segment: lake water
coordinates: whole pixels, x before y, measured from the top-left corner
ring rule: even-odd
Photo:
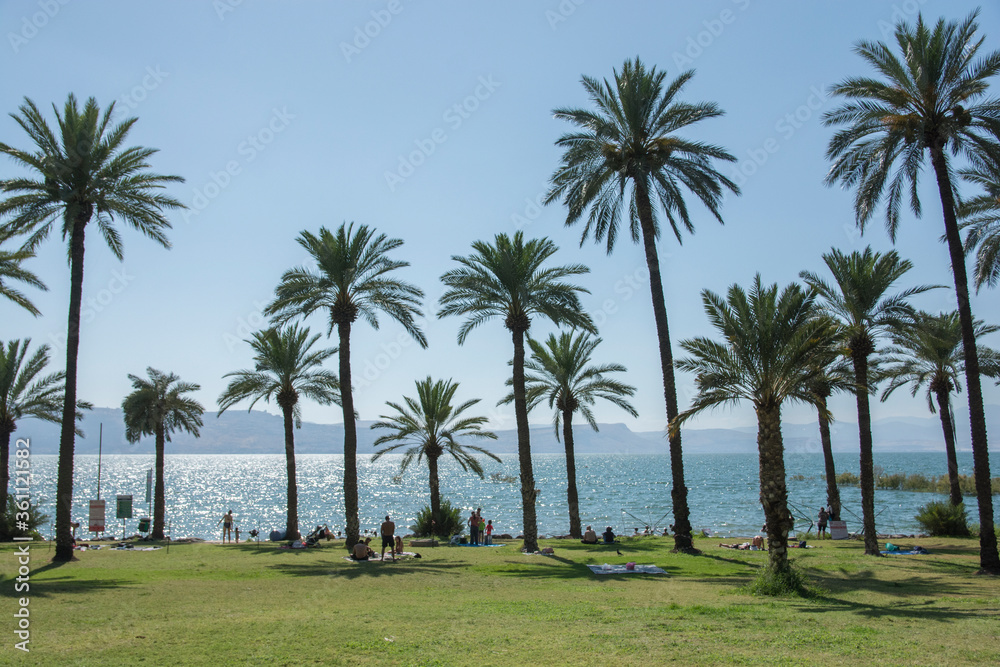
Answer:
[[[255,527],[267,535],[271,529],[285,527],[285,464],[283,455],[166,455],[166,511],[172,536],[220,539],[218,520],[231,508],[243,534]],[[668,456],[584,454],[577,457],[578,485],[582,523],[594,525],[599,532],[609,524],[621,535],[650,524],[660,530],[673,522],[670,504],[670,469]],[[685,454],[685,469],[694,530],[708,529],[722,536],[747,536],[759,531],[764,518],[759,501],[758,460],[754,454]],[[362,529],[375,529],[388,512],[400,527],[412,524],[418,511],[430,502],[426,467],[411,466],[405,474],[399,475],[400,455],[387,455],[373,463],[359,455],[360,520]],[[522,529],[517,458],[512,455],[503,463],[485,462],[485,481],[443,459],[440,472],[442,497],[465,509],[482,507],[484,518],[492,519],[498,533],[516,534]],[[297,457],[300,529],[305,533],[319,523],[343,530],[342,455],[301,455]],[[125,525],[129,534],[135,533],[137,517],[149,514],[145,502],[146,471],[155,464],[151,455],[104,456],[101,462],[101,497],[108,501],[107,519],[109,534],[121,534],[122,522],[114,520],[116,494],[134,495],[134,515]],[[552,454],[533,457],[537,486],[541,491],[537,507],[539,534],[548,536],[569,533],[564,456]],[[790,506],[796,516],[796,530],[805,531],[825,500],[822,455],[815,453],[786,454]],[[913,533],[921,530],[913,517],[919,507],[931,501],[948,499],[940,494],[896,491],[876,491],[877,531],[888,533]],[[937,476],[947,473],[944,453],[876,453],[874,462],[888,473],[903,472]],[[73,519],[86,528],[88,500],[97,497],[97,456],[76,457]],[[53,517],[57,456],[32,455],[32,500],[42,502],[43,511]],[[852,533],[860,530],[860,493],[856,487],[841,488],[844,516]],[[836,454],[837,472],[858,472],[858,457],[854,454]],[[960,473],[972,475],[972,454],[959,452]],[[971,523],[979,522],[976,501],[970,497],[966,501]],[[516,481],[502,481],[507,475]]]

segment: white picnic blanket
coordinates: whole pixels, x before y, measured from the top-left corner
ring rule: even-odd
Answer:
[[[636,564],[632,570],[626,568],[624,564],[613,565],[605,564],[600,565],[592,564],[587,566],[596,574],[631,574],[636,573],[659,574],[666,574],[665,570],[653,565],[644,565]]]

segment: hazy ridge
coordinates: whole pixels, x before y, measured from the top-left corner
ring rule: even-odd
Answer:
[[[167,452],[176,454],[275,454],[284,452],[282,417],[259,411],[228,411],[218,418],[215,412],[205,413],[200,438],[178,433],[167,445]],[[664,432],[633,432],[624,424],[599,424],[600,431],[596,432],[584,423],[574,428],[575,450],[579,453],[603,453],[656,454],[668,452]],[[892,418],[873,420],[875,451],[890,452],[945,451],[939,417],[930,415],[926,418]],[[146,438],[132,446],[125,441],[122,414],[119,408],[96,408],[86,414],[81,426],[86,436],[76,440],[76,454],[97,454],[100,430],[103,423],[102,452],[106,454],[146,454],[154,451],[153,437]],[[682,433],[684,451],[694,453],[751,453],[756,451],[756,429],[744,427],[733,429],[685,429]],[[320,424],[304,422],[295,432],[295,452],[302,454],[342,453],[344,431],[342,424]],[[31,452],[38,454],[58,454],[59,425],[26,418],[19,423],[14,438],[31,437]],[[807,424],[783,424],[785,449],[787,453],[820,451],[818,425],[814,422]],[[846,421],[838,421],[832,425],[833,450],[837,452],[857,451],[858,446],[857,425]],[[564,445],[556,439],[551,425],[531,427],[532,451],[536,453],[563,453]],[[517,452],[516,431],[497,431],[498,440],[477,442],[500,455]],[[371,453],[377,434],[370,429],[371,421],[358,421],[358,452],[364,454]],[[971,450],[967,413],[957,415],[957,441],[959,450]],[[987,405],[986,412],[988,426],[1000,420],[1000,406]]]

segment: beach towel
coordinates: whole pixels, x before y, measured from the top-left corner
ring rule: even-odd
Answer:
[[[451,546],[470,547],[501,547],[508,546],[505,544],[494,544],[486,545],[482,544],[452,543],[451,542]]]
[[[902,550],[897,547],[894,549],[881,550],[882,555],[926,555],[930,553],[927,550],[920,546],[916,546],[909,550]]]
[[[343,560],[354,563],[375,562],[382,561],[380,553],[376,553],[375,555],[369,557],[367,561],[363,560],[359,561],[354,559],[349,556],[344,556]],[[396,560],[400,560],[420,557],[418,553],[405,551],[400,553],[396,554]],[[390,554],[386,554],[385,560],[391,562],[392,558]]]
[[[628,569],[628,565],[624,564],[611,565],[607,564],[592,564],[588,566],[593,573],[601,575],[612,574],[633,574],[637,573],[654,574],[666,574],[665,570],[653,565],[646,565],[634,564],[632,569]]]

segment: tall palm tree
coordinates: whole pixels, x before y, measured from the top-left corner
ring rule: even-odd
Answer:
[[[720,209],[726,190],[739,194],[738,186],[714,167],[716,161],[732,162],[736,159],[723,148],[680,136],[676,133],[703,120],[720,117],[724,113],[714,102],[691,103],[675,100],[695,72],[687,71],[665,86],[665,72],[647,68],[638,58],[614,72],[614,82],[583,76],[581,80],[596,110],[556,108],[555,116],[575,124],[579,131],[563,135],[555,144],[564,148],[561,165],[553,175],[546,203],[562,200],[568,208],[566,224],[571,226],[587,214],[580,244],[592,233],[596,243],[604,241],[610,255],[618,236],[622,216],[627,216],[631,240],[642,244],[650,276],[650,286],[668,422],[678,414],[677,396],[667,316],[656,243],[660,233],[660,217],[665,217],[679,243],[682,239],[681,229],[695,231],[684,192],[695,196],[721,224]],[[684,473],[680,430],[675,430],[668,436],[671,461],[675,551],[694,551]]]
[[[841,337],[852,362],[858,415],[860,450],[860,478],[865,554],[880,556],[875,525],[874,498],[874,476],[869,395],[872,388],[869,358],[876,350],[877,339],[912,316],[913,310],[907,300],[934,287],[930,286],[913,287],[894,294],[886,293],[913,266],[910,261],[901,259],[894,250],[882,255],[868,247],[863,251],[846,254],[834,248],[822,258],[835,279],[832,285],[814,273],[802,270],[800,277],[822,297],[824,313],[839,323]]]
[[[683,340],[680,345],[691,356],[678,360],[677,368],[696,374],[697,395],[692,399],[692,406],[671,423],[671,430],[678,428],[687,419],[709,408],[746,401],[753,405],[758,419],[760,498],[764,510],[769,550],[769,568],[779,577],[791,572],[787,556],[787,537],[795,522],[788,508],[781,425],[781,408],[785,400],[795,400],[818,405],[815,394],[807,389],[820,369],[814,357],[824,349],[834,332],[829,319],[815,317],[815,293],[792,283],[778,294],[778,285],[763,286],[758,273],[748,293],[737,285],[730,286],[725,300],[707,289],[702,292],[703,303],[710,322],[722,338],[722,342],[703,337]]]
[[[950,396],[952,392],[962,392],[959,377],[964,365],[961,325],[957,311],[935,315],[920,310],[914,319],[891,333],[892,347],[885,350],[883,374],[890,380],[881,397],[884,402],[897,388],[910,385],[912,397],[925,387],[929,411],[940,415],[945,441],[951,504],[958,505],[963,502],[959,481],[954,429]],[[1000,330],[1000,326],[987,325],[978,320],[974,321],[976,338]],[[991,359],[997,356],[996,350],[979,346],[978,352],[982,358]],[[995,369],[984,363],[981,368],[991,377],[995,377]]]
[[[976,161],[974,166],[962,171],[962,175],[965,180],[983,186],[984,192],[963,202],[959,212],[963,220],[961,228],[968,231],[965,242],[966,253],[977,252],[974,270],[974,280],[977,290],[986,285],[994,288],[1000,278],[1000,159],[994,160],[985,159]]]
[[[302,230],[297,241],[317,263],[317,268],[299,267],[285,272],[275,291],[275,298],[265,309],[280,325],[297,316],[305,317],[317,311],[323,311],[328,317],[328,337],[336,327],[338,338],[340,392],[344,423],[344,488],[346,523],[346,546],[350,550],[359,538],[357,463],[357,432],[351,370],[350,341],[353,324],[359,315],[375,329],[379,328],[378,313],[382,312],[398,322],[423,347],[427,346],[426,337],[416,322],[423,293],[419,288],[391,276],[391,272],[409,266],[408,262],[390,259],[389,253],[402,245],[402,240],[389,238],[364,225],[351,225],[343,224],[334,233],[323,226],[317,234]]]
[[[590,272],[584,265],[543,266],[558,249],[548,238],[525,241],[522,232],[516,232],[512,239],[505,234],[496,235],[493,244],[478,240],[472,244],[474,253],[468,257],[451,256],[460,266],[445,273],[441,278],[447,289],[440,299],[439,317],[452,315],[467,316],[458,331],[458,343],[463,344],[471,330],[494,318],[503,318],[505,327],[511,332],[513,346],[512,377],[521,484],[524,549],[533,552],[537,550],[536,491],[531,456],[525,378],[524,340],[533,316],[541,316],[558,325],[565,324],[596,333],[591,319],[582,309],[578,295],[589,291],[565,279]]]
[[[35,418],[54,423],[60,423],[65,373],[59,372],[42,375],[49,362],[49,345],[42,344],[28,359],[31,338],[23,340],[10,340],[5,346],[0,342],[0,495],[0,508],[6,508],[9,479],[9,448],[11,437],[15,431],[19,420],[25,418]],[[83,419],[82,409],[92,409],[90,402],[78,401],[75,419]],[[77,427],[76,434],[82,437],[83,433]]]
[[[984,98],[988,89],[987,80],[1000,72],[1000,50],[979,55],[985,37],[977,37],[977,10],[960,23],[939,20],[931,29],[919,15],[915,26],[900,21],[895,28],[896,49],[880,42],[859,41],[855,50],[881,77],[877,79],[866,77],[849,78],[831,88],[833,93],[851,100],[823,116],[827,125],[846,125],[831,138],[826,155],[834,162],[826,180],[828,184],[839,183],[856,188],[855,201],[856,222],[862,230],[884,201],[888,234],[895,241],[904,190],[914,215],[921,215],[918,181],[927,151],[937,182],[962,331],[980,523],[981,569],[1000,574],[1000,556],[994,527],[985,417],[964,253],[956,215],[956,191],[950,154],[1000,159],[1000,106],[994,98]]]
[[[832,343],[827,348],[818,350],[815,359],[817,364],[816,375],[811,378],[806,390],[812,394],[817,408],[818,423],[827,489],[827,505],[830,509],[830,519],[840,521],[841,501],[836,475],[836,468],[832,450],[831,425],[833,417],[828,408],[828,399],[836,391],[854,391],[853,368],[841,355],[842,350]]]
[[[294,443],[294,427],[301,427],[300,396],[304,396],[322,405],[340,402],[338,379],[335,374],[320,367],[324,361],[336,353],[335,349],[311,350],[321,335],[310,336],[309,327],[300,328],[295,324],[281,329],[271,328],[254,333],[248,342],[254,350],[255,368],[236,371],[225,376],[233,378],[218,399],[219,409],[217,417],[230,407],[243,400],[250,400],[249,411],[261,399],[268,403],[273,398],[283,413],[287,486],[287,508],[286,535],[288,539],[297,539],[299,535],[298,526],[296,470]]]
[[[417,399],[404,396],[402,404],[386,402],[397,414],[380,416],[382,420],[372,424],[371,428],[390,431],[375,440],[375,447],[387,445],[372,456],[372,462],[389,453],[406,448],[400,469],[405,471],[416,457],[418,464],[426,458],[429,476],[431,517],[434,525],[442,526],[439,472],[439,458],[446,454],[451,456],[465,472],[470,470],[482,478],[483,469],[473,452],[486,456],[500,462],[500,458],[482,447],[460,443],[461,440],[476,438],[496,439],[496,434],[482,428],[489,419],[484,416],[463,416],[464,412],[481,400],[473,398],[455,407],[452,400],[460,384],[447,380],[433,381],[429,375],[425,380],[416,381]]]
[[[532,350],[532,358],[525,362],[525,377],[528,411],[546,399],[550,409],[554,408],[553,425],[558,442],[561,429],[566,453],[567,489],[571,537],[582,538],[578,494],[576,482],[574,442],[572,422],[575,413],[579,411],[596,432],[598,427],[590,407],[598,398],[608,400],[635,417],[638,413],[625,397],[633,395],[636,388],[605,376],[611,373],[627,371],[620,363],[589,366],[592,352],[603,340],[584,332],[575,335],[571,332],[562,332],[558,338],[552,333],[544,344],[529,338],[528,343]],[[501,404],[513,402],[512,392],[501,400]]]
[[[61,218],[63,240],[67,239],[71,278],[66,347],[66,376],[57,481],[55,562],[73,559],[71,520],[73,489],[74,422],[77,402],[77,362],[79,349],[86,225],[94,221],[112,253],[121,261],[124,247],[115,223],[118,219],[165,247],[170,247],[164,230],[171,228],[163,210],[184,207],[179,201],[160,192],[168,183],[183,182],[183,178],[152,173],[147,161],[157,150],[138,146],[126,147],[125,142],[136,119],[131,118],[113,125],[114,103],[102,113],[94,97],[80,109],[74,95],[70,94],[61,112],[53,106],[59,130],[55,134],[34,102],[26,98],[16,114],[11,114],[35,146],[24,151],[0,142],[0,151],[35,175],[0,180],[0,191],[10,195],[0,202],[0,218],[7,217],[13,230],[47,236],[56,220]]]
[[[165,443],[170,441],[172,432],[184,431],[198,437],[204,409],[200,403],[184,395],[200,389],[198,384],[182,382],[178,376],[147,367],[148,380],[129,374],[134,389],[122,402],[127,442],[138,443],[143,436],[153,435],[155,439],[155,466],[156,474],[154,495],[153,527],[150,536],[155,539],[164,539],[165,507],[165,486],[164,479],[165,457]]]
[[[48,290],[43,282],[34,274],[21,266],[23,262],[35,256],[35,249],[30,241],[15,250],[4,250],[2,246],[15,236],[13,229],[8,226],[2,226],[0,230],[0,297],[7,299],[22,307],[36,316],[41,313],[30,300],[22,293],[10,285],[10,281],[17,281],[44,290]]]

